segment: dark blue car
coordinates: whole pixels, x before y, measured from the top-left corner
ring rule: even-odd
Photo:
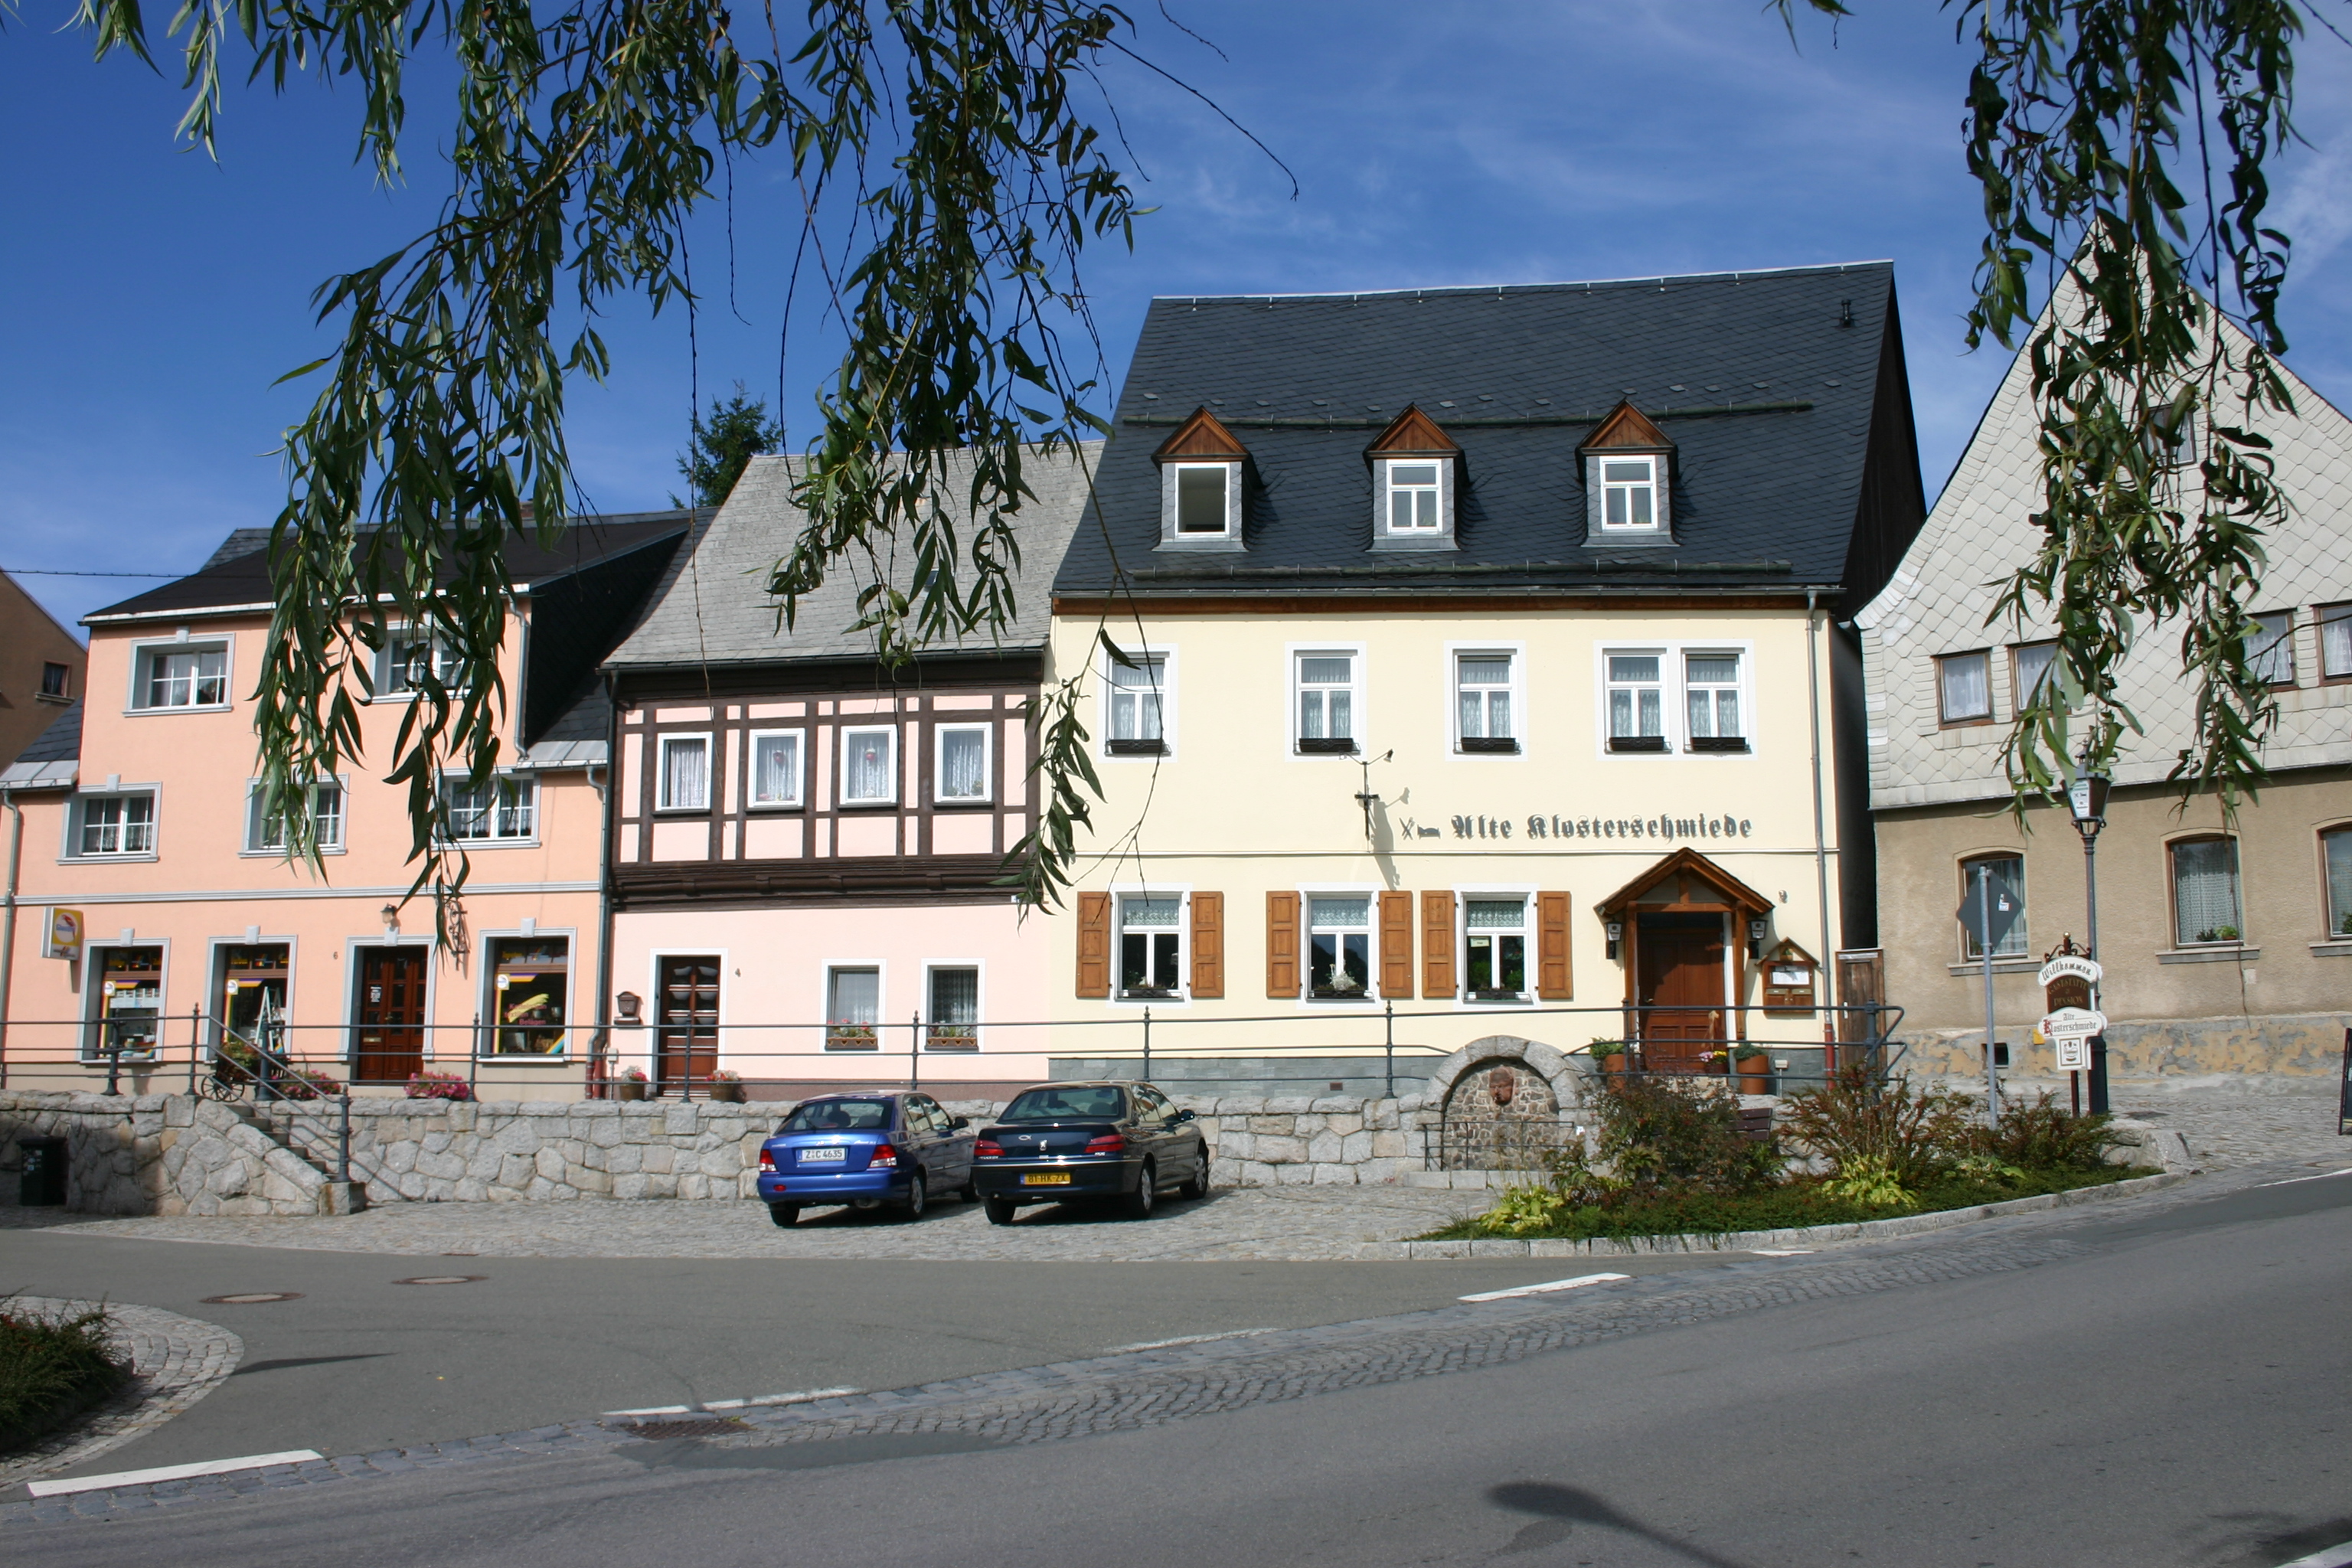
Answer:
[[[951,1117],[930,1097],[912,1090],[829,1094],[800,1102],[761,1148],[757,1185],[776,1226],[791,1226],[805,1206],[846,1205],[867,1210],[889,1205],[909,1219],[921,1217],[931,1196],[948,1193],[971,1200],[974,1136],[963,1117]]]
[[[1149,1218],[1164,1190],[1190,1199],[1207,1195],[1211,1179],[1211,1151],[1192,1110],[1178,1109],[1150,1083],[1095,1082],[1042,1084],[1021,1091],[979,1136],[972,1170],[991,1223],[1011,1224],[1024,1205],[1092,1200],[1116,1203],[1133,1218]]]

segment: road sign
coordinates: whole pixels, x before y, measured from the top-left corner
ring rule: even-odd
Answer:
[[[1971,881],[1957,916],[1967,932],[1983,942],[1989,934],[1989,951],[1997,951],[2022,912],[2021,901],[2011,890],[1991,884],[1989,878],[1980,877]],[[1988,891],[1992,900],[1988,931],[1985,900]]]

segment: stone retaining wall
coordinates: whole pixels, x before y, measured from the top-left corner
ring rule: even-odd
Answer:
[[[0,1168],[21,1170],[21,1138],[60,1135],[68,1141],[67,1207],[79,1212],[110,1215],[269,1215],[329,1213],[335,1202],[327,1175],[224,1105],[183,1095],[121,1096],[36,1091],[0,1091]]]

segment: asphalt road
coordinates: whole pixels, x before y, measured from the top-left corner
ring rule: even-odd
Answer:
[[[137,1302],[226,1326],[245,1342],[242,1363],[222,1385],[166,1426],[60,1475],[102,1473],[300,1449],[343,1455],[525,1428],[619,1410],[827,1388],[888,1389],[1097,1354],[1108,1349],[1185,1336],[1321,1324],[1449,1304],[1456,1296],[1585,1271],[1564,1262],[1024,1263],[740,1259],[604,1259],[385,1256],[148,1241],[18,1230],[0,1233],[0,1290]],[[1724,1267],[1721,1258],[1669,1257],[1608,1265],[1620,1272]],[[205,1297],[282,1290],[300,1299],[268,1304],[211,1304]],[[484,1277],[466,1285],[409,1286],[397,1279],[465,1274]]]
[[[2249,1192],[2068,1235],[2083,1250],[2031,1266],[1674,1324],[1491,1368],[1361,1386],[1102,1436],[971,1452],[972,1441],[898,1439],[716,1450],[690,1441],[644,1444],[613,1456],[476,1467],[11,1531],[20,1562],[327,1564],[363,1547],[372,1563],[540,1565],[688,1560],[701,1565],[1051,1561],[1075,1551],[1130,1564],[1576,1564],[1580,1567],[1877,1563],[1916,1568],[2188,1567],[2275,1564],[2352,1537],[2352,1177]]]

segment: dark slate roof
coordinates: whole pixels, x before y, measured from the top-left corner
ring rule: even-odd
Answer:
[[[113,619],[242,608],[268,604],[271,598],[267,556],[269,530],[244,529],[233,531],[208,562],[194,574],[84,616],[84,625]],[[512,582],[530,588],[682,533],[695,513],[685,510],[583,517],[573,521],[552,549],[543,550],[527,537],[509,545],[506,555]]]
[[[83,708],[81,700],[77,699],[21,752],[16,761],[24,764],[78,761],[82,724]]]
[[[1890,263],[1607,282],[1332,295],[1157,299],[1148,310],[1097,487],[1118,561],[1141,590],[1260,592],[1381,583],[1433,588],[1680,581],[1832,585],[1880,570],[1850,567],[1866,526],[1893,531],[1866,559],[1896,558],[1925,509],[1919,489]],[[1620,399],[1630,399],[1675,442],[1675,549],[1589,551],[1578,447]],[[1364,450],[1408,403],[1418,403],[1465,450],[1455,552],[1405,556],[1371,553],[1371,479]],[[1245,486],[1245,554],[1158,552],[1160,494],[1151,452],[1199,405],[1217,415],[1253,454]],[[1092,528],[1079,531],[1055,585],[1059,594],[1101,593],[1114,579],[1110,545]],[[1876,447],[1891,483],[1865,482],[1865,453]]]

